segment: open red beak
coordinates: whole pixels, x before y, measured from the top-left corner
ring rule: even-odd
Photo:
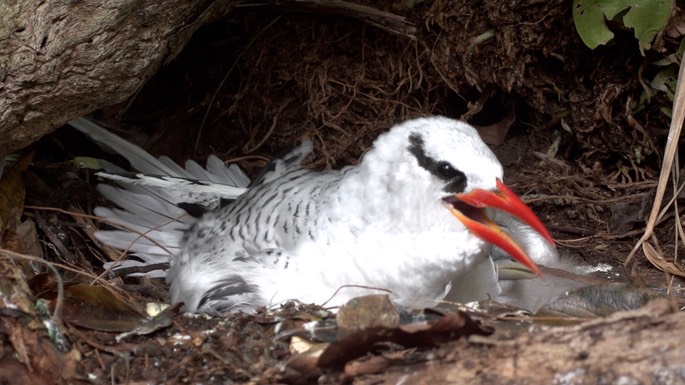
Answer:
[[[529,225],[553,245],[555,244],[551,236],[536,215],[506,185],[498,179],[496,185],[498,191],[490,191],[479,189],[463,194],[458,194],[445,200],[447,208],[472,232],[480,238],[499,247],[536,274],[540,273],[539,269],[522,248],[510,235],[503,230],[485,214],[483,208],[490,207],[507,212]]]

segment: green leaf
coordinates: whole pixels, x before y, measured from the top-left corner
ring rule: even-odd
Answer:
[[[650,83],[650,85],[653,89],[664,92],[672,102],[674,98],[678,75],[676,66],[672,65],[664,68],[658,72]]]
[[[635,36],[638,40],[641,54],[644,56],[644,51],[650,48],[653,41],[657,33],[663,30],[666,26],[670,17],[671,11],[673,4],[671,0],[634,0],[632,7],[624,17],[623,21],[625,26],[633,29]]]
[[[90,157],[74,157],[73,162],[75,163],[76,167],[82,168],[86,168],[94,170],[98,170],[103,168],[100,164],[98,159]]]
[[[634,30],[634,34],[639,43],[639,48],[642,55],[646,49],[650,48],[651,44],[657,33],[663,30],[666,26],[672,11],[673,5],[673,0],[573,0],[573,14],[574,24],[579,35],[588,48],[593,49],[610,41],[615,36],[606,25],[606,20],[614,20],[621,21],[625,26]]]
[[[592,0],[574,0],[573,5],[573,19],[576,30],[585,44],[591,49],[595,49],[598,45],[603,45],[610,41],[614,36],[605,23],[605,16],[601,5],[602,1]]]

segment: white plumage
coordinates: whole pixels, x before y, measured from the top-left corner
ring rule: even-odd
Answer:
[[[149,234],[151,238],[171,247],[168,251],[148,239],[138,240],[130,249],[145,264],[161,261],[173,254],[167,277],[173,302],[183,302],[187,311],[248,310],[261,305],[274,305],[290,300],[332,305],[341,305],[351,297],[372,292],[368,287],[389,290],[396,302],[412,306],[426,306],[444,300],[465,302],[499,296],[500,292],[495,269],[489,255],[493,241],[534,270],[526,252],[535,258],[551,249],[556,257],[553,246],[539,248],[522,237],[524,251],[516,251],[517,244],[488,219],[497,212],[488,205],[512,211],[507,220],[527,229],[514,217],[521,217],[535,229],[532,236],[544,244],[551,239],[537,219],[501,182],[502,166],[470,125],[443,117],[418,118],[398,125],[377,139],[358,165],[335,171],[320,172],[303,169],[300,164],[313,148],[307,140],[299,148],[278,160],[248,188],[241,171],[214,164],[209,172],[194,164],[184,170],[161,161],[157,174],[162,178],[105,176],[115,180],[127,189],[100,187],[102,193],[122,209],[97,209],[96,215],[145,231],[152,224],[170,223]],[[220,199],[207,199],[213,196],[235,201],[196,220],[187,217],[177,204],[197,198],[194,202],[215,209]],[[209,180],[226,194],[216,193],[204,182],[202,194],[188,193],[189,182],[175,190],[166,183],[178,178]],[[102,231],[97,234],[103,242],[125,249],[138,236],[119,231]],[[80,120],[71,124],[85,132],[98,128],[85,127]],[[156,164],[145,158],[145,168]]]

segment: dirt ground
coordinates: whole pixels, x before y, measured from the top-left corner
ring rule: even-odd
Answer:
[[[674,288],[677,295],[683,282],[656,269],[641,253],[625,266],[626,257],[642,233],[656,185],[669,119],[660,109],[672,105],[664,93],[657,93],[640,109],[633,108],[645,90],[642,83],[657,71],[651,64],[676,51],[679,40],[660,35],[658,45],[664,49],[641,56],[629,31],[618,31],[615,41],[592,52],[582,44],[573,27],[570,2],[482,1],[475,2],[438,0],[407,7],[398,2],[373,3],[372,14],[309,5],[239,7],[229,18],[201,30],[186,49],[125,104],[102,108],[94,116],[120,129],[118,133],[156,155],[167,155],[180,162],[190,158],[201,161],[211,154],[238,164],[253,175],[271,156],[306,135],[314,139],[318,156],[311,168],[337,167],[356,162],[377,135],[402,119],[436,113],[467,120],[479,128],[505,167],[505,181],[535,210],[559,244],[560,252],[585,264],[609,263],[624,280],[639,287]],[[326,318],[317,308],[291,308],[255,315],[229,314],[219,318],[191,317],[171,313],[168,327],[115,342],[116,333],[71,325],[66,329],[68,345],[80,354],[70,382],[132,384],[155,383],[383,383],[382,374],[443,358],[458,345],[460,349],[470,349],[463,339],[430,346],[404,346],[393,341],[359,360],[362,369],[293,367],[290,342],[282,330],[296,330],[306,321]],[[121,159],[96,147],[67,127],[38,143],[27,191],[25,215],[37,222],[43,257],[97,275],[106,253],[91,242],[73,216],[36,207],[70,210],[77,206],[89,214],[94,206],[106,204],[93,190],[94,180],[88,171],[73,168],[69,160],[76,156],[103,157],[120,163]],[[164,284],[142,280],[115,278],[110,283],[130,294],[124,300],[138,310],[148,301],[166,300]],[[672,214],[657,228],[662,251],[673,259],[676,218]],[[65,271],[64,281],[88,282],[79,274]],[[41,383],[46,377],[26,377],[26,383]],[[407,19],[390,19],[381,10]],[[33,264],[30,273],[46,272]]]

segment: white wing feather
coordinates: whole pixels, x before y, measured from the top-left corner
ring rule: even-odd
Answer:
[[[87,135],[93,140],[110,148],[127,159],[138,174],[128,173],[110,162],[99,160],[106,171],[96,173],[99,177],[113,181],[121,187],[99,184],[98,189],[103,196],[119,207],[115,208],[96,207],[94,213],[112,226],[121,225],[123,230],[101,230],[96,232],[96,237],[105,244],[118,249],[125,250],[137,258],[116,262],[114,268],[122,268],[169,262],[170,256],[176,254],[180,249],[184,231],[190,228],[194,220],[179,204],[199,204],[208,209],[218,209],[222,199],[235,199],[246,191],[250,180],[237,165],[226,166],[217,156],[209,156],[207,170],[192,160],[186,163],[186,168],[181,167],[166,156],[155,158],[140,147],[123,139],[87,118],[77,118],[68,123]],[[145,275],[157,277],[165,276],[165,271],[156,270]],[[107,263],[104,267],[109,268],[113,263]]]

